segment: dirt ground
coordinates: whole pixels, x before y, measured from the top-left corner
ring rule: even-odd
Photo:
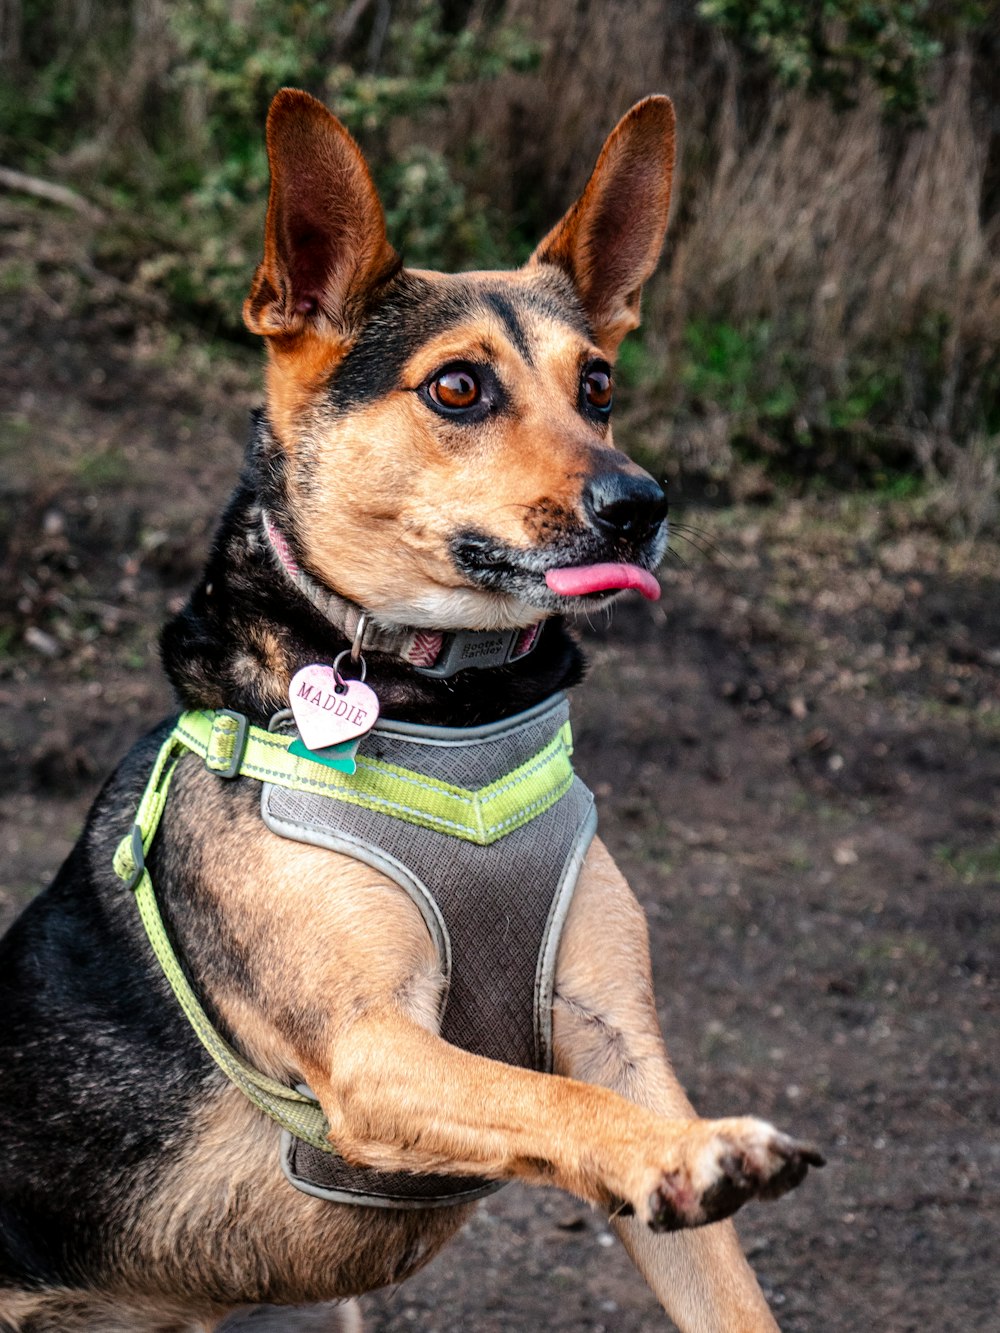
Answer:
[[[790,1198],[740,1214],[741,1235],[786,1333],[1000,1330],[997,960],[1000,954],[1000,550],[944,540],[920,524],[918,503],[870,496],[778,497],[763,507],[687,509],[657,607],[628,601],[603,623],[580,626],[593,665],[574,701],[579,769],[600,797],[602,829],[649,911],[663,1029],[681,1077],[704,1114],[757,1112],[824,1147],[830,1164]],[[259,398],[257,356],[221,353],[204,335],[166,323],[141,292],[95,270],[72,222],[0,199],[0,923],[43,886],[69,848],[101,779],[130,744],[172,706],[155,658],[157,627],[197,573],[217,512],[238,470],[248,410]],[[655,1330],[668,1324],[599,1217],[569,1197],[512,1186],[484,1204],[459,1241],[411,1283],[365,1300],[368,1328],[380,1331]]]

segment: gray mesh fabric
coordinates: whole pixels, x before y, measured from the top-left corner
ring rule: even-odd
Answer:
[[[592,793],[576,778],[556,804],[486,847],[319,794],[307,794],[268,784],[262,790],[262,812],[267,825],[284,836],[346,852],[388,873],[415,898],[435,942],[448,983],[440,1030],[445,1040],[466,1050],[513,1065],[549,1070],[552,982],[559,932],[595,823]],[[557,735],[569,715],[565,698],[561,696],[501,725],[457,731],[382,723],[362,741],[358,752],[473,790],[488,785],[525,763]],[[312,1193],[387,1206],[415,1206],[464,1201],[491,1187],[482,1180],[383,1173],[351,1167],[334,1154],[326,1154],[286,1134],[283,1165],[294,1183]]]

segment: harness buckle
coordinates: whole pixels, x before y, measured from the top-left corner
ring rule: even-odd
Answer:
[[[133,866],[132,872],[126,882],[126,890],[130,892],[135,890],[145,871],[145,865],[143,839],[143,834],[141,828],[137,822],[132,828],[130,836],[129,851]]]
[[[217,709],[206,753],[206,766],[216,775],[225,779],[233,779],[239,776],[246,748],[249,730],[249,718],[243,714],[229,709]],[[222,759],[219,743],[224,737],[227,741],[232,738],[232,750],[228,760]],[[219,727],[219,721],[224,718],[236,723],[235,733],[226,726]]]

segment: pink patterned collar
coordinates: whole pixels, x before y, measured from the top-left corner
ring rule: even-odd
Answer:
[[[387,629],[375,625],[361,607],[321,584],[301,568],[287,539],[267,512],[262,509],[262,529],[266,545],[276,564],[290,582],[351,642],[355,639],[361,625],[361,650],[388,653],[412,665],[420,674],[443,679],[465,669],[495,667],[515,662],[529,655],[538,643],[542,628],[541,623],[523,629],[503,630],[431,630],[402,627]]]

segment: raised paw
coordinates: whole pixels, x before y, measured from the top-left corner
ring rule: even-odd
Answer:
[[[692,1145],[683,1166],[662,1173],[648,1194],[645,1219],[653,1231],[669,1231],[708,1224],[732,1215],[750,1198],[775,1199],[797,1186],[806,1176],[809,1166],[822,1166],[825,1160],[817,1150],[782,1133],[764,1121],[742,1118],[703,1123],[704,1136]]]

